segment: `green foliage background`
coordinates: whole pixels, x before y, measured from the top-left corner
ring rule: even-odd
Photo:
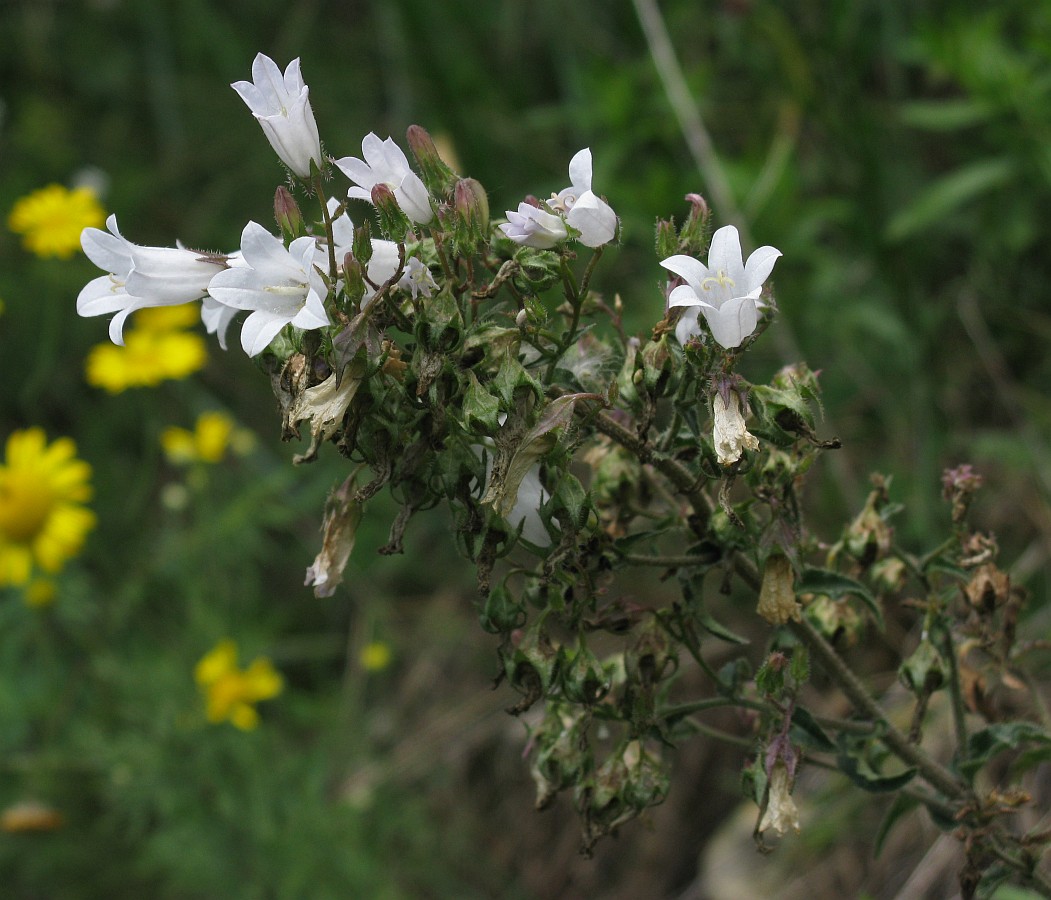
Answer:
[[[36,261],[5,231],[0,236],[0,437],[31,424],[73,437],[94,468],[99,526],[48,611],[28,610],[13,592],[0,602],[0,807],[33,796],[62,809],[68,823],[56,833],[0,836],[0,882],[11,897],[404,897],[533,896],[539,882],[492,837],[519,826],[456,787],[401,746],[433,709],[483,691],[493,668],[490,647],[475,637],[469,577],[439,521],[413,523],[404,558],[377,558],[389,519],[375,503],[339,595],[319,602],[300,582],[316,550],[324,494],[343,474],[334,453],[293,471],[266,379],[235,345],[193,380],[107,397],[83,384],[83,357],[106,327],[74,315],[76,292],[97,273],[88,261]],[[694,96],[756,241],[784,251],[775,274],[780,318],[752,359],[762,379],[792,346],[823,376],[828,431],[847,445],[814,482],[811,525],[840,522],[865,494],[869,470],[888,472],[910,512],[898,524],[918,540],[944,515],[938,497],[941,468],[971,461],[987,480],[978,518],[997,532],[1015,577],[1037,595],[1032,637],[1048,637],[1043,568],[1051,539],[1049,426],[1051,223],[1051,7],[1014,0],[979,9],[966,0],[903,4],[867,0],[666,0],[661,7]],[[623,218],[624,245],[606,257],[595,287],[622,296],[630,329],[646,332],[663,314],[651,230],[657,216],[684,215],[686,191],[708,191],[671,112],[631,3],[398,0],[282,3],[139,0],[41,1],[0,5],[0,214],[27,192],[94,166],[110,180],[105,202],[133,242],[233,249],[248,218],[268,224],[281,168],[229,83],[246,77],[257,50],[283,63],[299,55],[327,152],[353,156],[368,130],[400,139],[413,121],[450,140],[461,170],[485,184],[495,212],[563,186],[568,158],[583,145],[594,149],[596,185]],[[205,723],[191,670],[199,657],[225,635],[236,637],[245,660],[266,652],[286,676],[286,693],[262,708],[263,726],[249,735]],[[190,507],[173,513],[159,501],[164,485],[187,477],[163,464],[158,433],[218,407],[259,432],[254,455],[190,477]],[[393,669],[366,675],[355,654],[372,637],[392,643]],[[346,791],[347,778],[374,765],[384,773],[362,791]],[[430,674],[442,687],[425,699],[405,686]],[[660,884],[690,878],[690,858]],[[477,717],[497,722],[500,697]]]

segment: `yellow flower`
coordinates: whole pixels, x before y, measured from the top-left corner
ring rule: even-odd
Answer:
[[[160,438],[163,449],[170,462],[177,465],[183,465],[195,462],[214,463],[221,461],[231,443],[234,432],[234,421],[222,412],[206,412],[199,417],[194,432],[176,426],[165,429]]]
[[[158,332],[136,328],[127,333],[125,347],[107,343],[96,345],[90,352],[86,361],[86,380],[93,386],[100,387],[113,394],[119,393],[131,387],[154,386],[167,379],[182,379],[202,368],[207,361],[207,349],[204,341],[199,335],[180,331]]]
[[[48,573],[58,572],[67,560],[79,552],[87,534],[95,525],[95,515],[82,504],[91,498],[91,466],[76,458],[76,446],[70,438],[60,438],[48,446],[43,429],[32,428],[12,433],[6,442],[6,461],[0,468],[0,585],[27,585],[36,568]]]
[[[221,641],[198,662],[195,668],[194,677],[206,700],[206,715],[209,722],[218,723],[228,720],[240,730],[254,729],[258,723],[258,714],[254,707],[255,703],[277,696],[283,690],[283,680],[268,658],[258,657],[244,671],[237,667],[238,652],[234,640],[226,639]]]
[[[369,672],[378,672],[387,668],[392,660],[392,651],[390,645],[382,641],[372,641],[364,646],[360,652],[359,659],[362,668]]]
[[[81,248],[80,239],[83,228],[102,226],[106,215],[93,191],[85,186],[71,191],[58,184],[51,184],[22,198],[16,202],[8,218],[8,226],[13,232],[23,235],[23,244],[29,251],[42,258],[55,257],[67,259]]]
[[[168,306],[147,307],[134,312],[132,320],[136,331],[163,332],[168,332],[191,327],[201,322],[199,303],[195,302]]]

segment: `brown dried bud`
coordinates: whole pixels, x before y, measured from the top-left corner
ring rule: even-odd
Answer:
[[[994,563],[986,563],[975,571],[971,580],[965,588],[965,593],[971,606],[981,612],[990,613],[1002,606],[1009,600],[1011,587],[1009,575],[996,567]]]

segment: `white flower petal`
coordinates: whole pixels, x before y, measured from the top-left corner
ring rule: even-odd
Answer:
[[[697,260],[685,255],[675,255],[662,260],[660,265],[675,274],[683,278],[693,289],[696,294],[702,290],[702,284],[708,276],[709,268]]]
[[[243,349],[250,356],[257,355],[267,348],[281,330],[289,321],[286,317],[259,310],[251,314],[245,321],[242,327],[241,340]]]
[[[593,163],[592,154],[590,148],[584,148],[576,153],[571,160],[569,166],[569,173],[572,185],[580,193],[591,190],[592,184]]]
[[[745,297],[730,299],[717,309],[704,305],[701,309],[716,341],[726,349],[736,348],[754,331],[758,323],[758,312],[753,298]]]
[[[611,207],[589,190],[579,197],[566,216],[566,222],[581,232],[579,241],[586,246],[596,248],[610,242],[615,236],[617,224],[617,217]]]
[[[761,287],[771,272],[777,259],[783,255],[780,251],[771,246],[764,246],[753,251],[745,264],[745,281],[750,291]]]
[[[668,298],[668,307],[695,307],[703,305],[710,305],[704,303],[697,295],[692,287],[688,284],[682,284],[673,289]]]

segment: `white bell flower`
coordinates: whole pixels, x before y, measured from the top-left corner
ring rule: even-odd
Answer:
[[[249,108],[261,126],[265,135],[278,156],[293,173],[301,178],[310,178],[312,161],[320,169],[322,161],[319,133],[309,100],[309,90],[302,78],[299,59],[292,60],[283,74],[275,62],[260,52],[253,61],[252,70],[253,81],[238,81],[231,85]]]
[[[305,330],[315,329],[331,325],[323,305],[328,290],[314,264],[316,241],[312,236],[299,237],[286,249],[280,239],[255,222],[249,222],[242,233],[241,248],[245,265],[229,268],[217,274],[209,284],[208,293],[219,303],[231,308],[252,311],[242,326],[241,340],[243,348],[251,356],[257,355],[269,345],[286,324]]]
[[[669,306],[696,307],[703,314],[716,341],[726,349],[736,348],[757,328],[759,310],[765,304],[759,299],[763,285],[781,252],[774,247],[764,246],[757,249],[743,262],[739,235],[735,226],[725,226],[714,232],[706,265],[686,255],[674,255],[662,261],[661,265],[685,280],[686,284],[677,286],[669,297]],[[689,337],[690,328],[683,330]]]
[[[381,141],[375,133],[370,133],[362,140],[362,153],[364,160],[348,156],[335,161],[336,166],[357,186],[349,190],[348,197],[371,201],[371,191],[376,185],[384,184],[391,189],[402,211],[416,224],[426,224],[434,218],[429,195],[423,181],[411,170],[406,156],[390,137]]]
[[[592,180],[593,162],[590,148],[584,148],[571,159],[569,167],[571,186],[553,195],[547,204],[551,209],[563,212],[567,223],[580,232],[579,240],[584,245],[593,248],[601,246],[612,240],[616,233],[617,216],[609,205],[592,191]]]
[[[123,345],[123,324],[134,310],[156,306],[177,305],[201,299],[206,294],[210,280],[227,265],[223,257],[213,257],[183,248],[142,247],[131,243],[120,234],[115,215],[107,219],[107,231],[87,227],[81,234],[81,245],[89,259],[109,274],[92,280],[80,291],[77,301],[77,312],[83,317],[115,313],[108,330],[114,344]]]
[[[519,244],[539,249],[550,249],[568,238],[568,232],[562,219],[557,215],[550,213],[524,202],[519,204],[517,212],[508,210],[506,214],[508,221],[499,225],[500,230],[511,240]]]

